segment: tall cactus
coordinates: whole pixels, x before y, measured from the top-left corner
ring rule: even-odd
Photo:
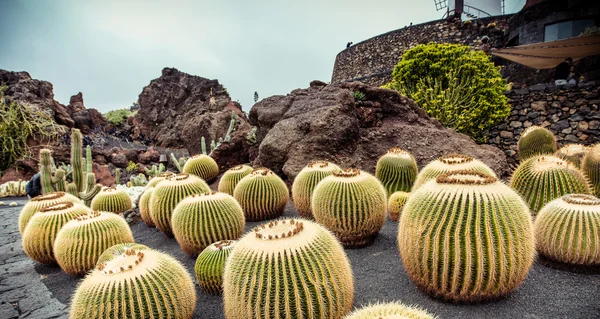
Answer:
[[[116,168],[115,171],[115,185],[119,185],[120,184],[121,174],[121,170],[120,168]]]
[[[42,193],[45,194],[49,193],[54,192],[52,177],[52,160],[51,151],[48,149],[42,149],[40,152],[40,180],[42,188]]]
[[[79,129],[75,129],[73,128],[71,132],[71,164],[73,171],[73,181],[77,187],[77,191],[81,192],[85,190],[84,169],[82,163],[82,135]]]

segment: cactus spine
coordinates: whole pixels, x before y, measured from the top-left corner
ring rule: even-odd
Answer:
[[[496,177],[494,171],[482,162],[467,155],[459,154],[451,154],[443,156],[438,159],[431,162],[424,167],[418,175],[412,189],[414,191],[427,182],[434,179],[438,176],[451,171],[458,170],[466,170],[484,173]]]
[[[317,184],[326,177],[341,170],[338,166],[332,163],[324,161],[312,161],[300,171],[294,180],[292,187],[292,198],[299,215],[306,218],[314,219],[311,206],[312,194]]]
[[[579,144],[569,144],[562,147],[556,151],[555,156],[572,163],[578,168],[580,168],[584,157],[590,151],[590,147]]]
[[[600,197],[600,143],[591,148],[584,158],[582,164],[582,170],[589,180],[593,189],[594,194],[598,197]]]
[[[222,293],[223,275],[225,264],[237,241],[233,240],[223,240],[212,244],[205,248],[199,255],[196,261],[194,268],[197,280],[201,288],[207,293],[216,295]]]
[[[91,203],[91,209],[98,211],[111,212],[117,214],[119,214],[131,209],[133,207],[131,199],[129,195],[125,191],[111,187],[105,187],[94,197]]]
[[[378,160],[376,167],[376,172],[375,176],[381,181],[385,188],[388,196],[395,192],[400,191],[408,192],[410,191],[415,180],[418,172],[417,164],[413,156],[409,153],[399,148],[392,148]]]
[[[70,194],[62,192],[53,192],[49,193],[35,197],[28,202],[22,209],[20,213],[18,222],[19,224],[19,230],[22,235],[24,230],[32,216],[46,207],[65,202],[71,202],[75,203],[82,204],[80,200],[76,197]]]
[[[239,181],[234,191],[234,198],[238,201],[242,208],[247,221],[260,221],[275,218],[281,216],[289,199],[289,191],[284,181],[272,171],[266,168],[257,168]]]
[[[405,305],[399,302],[391,302],[389,303],[381,303],[367,306],[356,310],[349,315],[344,318],[346,319],[422,319],[435,319],[436,317],[421,309]]]
[[[557,145],[555,136],[552,132],[544,128],[537,126],[532,126],[524,130],[517,143],[517,151],[520,161],[522,162],[532,157],[540,155],[553,155],[557,150]]]
[[[199,154],[191,157],[185,164],[183,167],[183,171],[184,173],[196,175],[206,181],[210,181],[214,179],[218,176],[219,172],[219,168],[216,162],[209,156],[203,154]]]
[[[149,227],[155,227],[154,221],[152,219],[150,213],[150,201],[153,190],[154,192],[154,187],[150,187],[145,189],[145,190],[140,197],[139,202],[139,206],[140,216],[143,222]]]
[[[241,179],[249,174],[253,171],[253,168],[247,165],[239,165],[230,169],[223,174],[219,182],[218,189],[219,193],[220,192],[226,193],[233,196],[234,189],[237,184]]]
[[[388,204],[388,208],[389,216],[390,220],[394,221],[398,221],[401,214],[402,210],[408,199],[411,194],[406,192],[400,191],[394,193],[389,197]]]
[[[319,224],[305,220],[284,219],[274,221],[257,227],[239,240],[233,249],[226,264],[223,277],[223,289],[225,317],[229,319],[243,319],[298,318],[315,319],[320,318],[341,319],[349,312],[352,306],[354,293],[353,276],[349,261],[342,247],[332,234]]]
[[[84,191],[84,172],[82,162],[82,135],[79,129],[75,129],[73,128],[71,132],[71,164],[73,171],[73,181],[77,186],[78,192]]]

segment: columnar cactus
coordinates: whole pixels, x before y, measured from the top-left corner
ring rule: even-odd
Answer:
[[[580,168],[584,157],[588,153],[591,148],[587,146],[580,144],[569,144],[562,147],[556,151],[555,156],[572,163],[578,168]]]
[[[344,318],[347,319],[391,319],[395,318],[400,319],[434,319],[437,317],[427,312],[416,307],[408,306],[399,302],[391,302],[389,303],[383,303],[371,305],[358,309]]]
[[[410,278],[419,288],[435,297],[453,301],[472,302],[498,298],[508,294],[517,289],[525,279],[534,261],[535,253],[533,227],[527,205],[516,192],[492,176],[483,173],[463,170],[446,173],[427,183],[412,193],[401,214],[398,231],[398,242],[400,254],[405,268]]]
[[[93,199],[91,203],[91,209],[99,211],[111,212],[117,214],[125,212],[133,207],[131,199],[129,195],[123,190],[112,187],[104,187]]]
[[[314,318],[342,319],[352,307],[354,293],[353,276],[349,261],[342,247],[332,234],[319,224],[306,220],[282,219],[256,227],[237,242],[226,263],[223,278],[224,313],[227,319]]]
[[[82,152],[82,135],[79,129],[74,129],[74,127],[71,131],[71,161],[73,182],[77,185],[78,192],[83,192],[85,189],[85,184],[84,179],[85,177],[84,172],[84,168],[82,162],[83,155]]]
[[[484,173],[496,177],[494,171],[482,162],[467,155],[459,154],[451,154],[440,157],[440,158],[429,163],[420,171],[411,191],[414,191],[427,182],[434,179],[438,176],[451,171],[458,170],[466,170]]]
[[[23,248],[26,254],[32,259],[43,264],[52,264],[56,263],[53,250],[53,245],[57,234],[62,226],[75,217],[87,214],[90,211],[88,207],[71,202],[62,202],[44,208],[39,212],[34,214],[25,228],[22,237]]]
[[[389,197],[388,204],[388,208],[389,216],[390,220],[394,221],[398,221],[401,214],[402,210],[408,199],[411,194],[407,192],[399,191],[394,193]]]
[[[266,168],[257,168],[248,175],[240,180],[234,190],[234,197],[240,204],[244,212],[247,221],[260,221],[275,218],[281,216],[289,199],[289,191],[284,181],[272,171]]]
[[[312,194],[317,184],[322,180],[335,172],[341,171],[341,169],[336,165],[332,163],[324,161],[312,161],[300,171],[294,180],[292,187],[292,196],[294,203],[299,215],[306,218],[313,219],[313,215],[311,206]]]
[[[171,222],[173,211],[177,204],[189,195],[210,192],[210,187],[200,178],[193,175],[189,175],[185,173],[181,173],[168,178],[156,185],[152,194],[150,201],[150,215],[156,227],[168,236],[173,237]]]
[[[600,266],[600,199],[590,195],[582,194],[569,194],[552,201],[542,208],[535,221],[536,247],[541,254],[551,259],[564,263],[588,266]]]
[[[160,182],[166,179],[175,175],[174,173],[170,172],[166,171],[168,172],[161,173],[154,177],[146,184],[146,188],[154,187]]]
[[[598,197],[600,197],[600,143],[591,148],[584,158],[582,164],[582,170],[589,180],[593,189],[594,194]]]
[[[214,243],[205,248],[198,256],[194,268],[197,280],[202,289],[209,294],[220,294],[222,291],[223,279],[223,275],[225,264],[237,241],[233,240],[222,240]]]
[[[172,257],[166,254],[138,244],[120,244],[107,249],[100,258],[96,266],[81,283],[76,290],[72,298],[70,313],[70,319],[135,318],[162,318],[185,319],[192,318],[196,303],[195,287],[191,277],[182,264]]]
[[[564,195],[572,193],[592,194],[588,180],[573,164],[551,155],[545,156],[546,155],[533,157],[521,163],[513,173],[510,182],[510,186],[518,192],[525,200],[529,205],[532,214],[534,215],[545,205],[549,202]]]
[[[218,191],[221,192],[226,193],[233,196],[234,189],[238,182],[244,177],[250,174],[253,170],[253,168],[247,165],[238,165],[226,171],[222,176],[219,182],[218,187]]]
[[[387,204],[386,191],[378,179],[368,173],[355,169],[347,169],[343,171],[335,172],[318,183],[314,190],[312,200],[312,210],[316,221],[332,231],[345,247],[365,247],[372,243],[385,222],[387,210]]]
[[[552,132],[544,128],[537,126],[532,126],[524,130],[519,139],[517,145],[517,151],[520,161],[522,162],[532,157],[540,155],[553,155],[557,150],[557,145],[555,136]]]
[[[245,223],[244,214],[242,208],[232,196],[226,193],[214,192],[209,192],[197,195],[194,194],[185,198],[179,202],[173,211],[171,220],[172,228],[175,238],[184,252],[192,256],[196,256],[209,245],[220,240],[230,240],[237,239],[243,234]]]
[[[392,148],[387,153],[380,157],[377,163],[375,176],[381,181],[385,188],[388,196],[395,192],[400,191],[409,192],[414,184],[418,171],[417,163],[411,154],[399,148]]]
[[[53,247],[54,255],[58,264],[62,270],[71,275],[76,276],[84,276],[89,270],[93,269],[99,257],[105,250],[114,245],[124,243],[133,243],[134,239],[128,224],[123,217],[111,213],[103,212],[91,211],[84,215],[78,216],[66,223],[60,230],[56,236]]]
[[[140,197],[139,202],[139,208],[140,216],[143,222],[149,227],[154,227],[156,226],[150,215],[150,202],[151,196],[154,190],[154,187],[147,187],[144,191]]]
[[[187,161],[183,167],[183,172],[188,174],[192,174],[197,176],[207,181],[212,181],[218,176],[219,172],[219,168],[217,164],[213,158],[207,155],[202,154],[198,154],[193,156]]]
[[[22,209],[20,213],[18,222],[19,224],[19,230],[22,235],[24,230],[32,216],[39,211],[44,208],[56,204],[66,202],[71,202],[75,203],[82,204],[80,200],[76,197],[70,194],[62,192],[54,192],[41,195],[37,196],[30,200]]]

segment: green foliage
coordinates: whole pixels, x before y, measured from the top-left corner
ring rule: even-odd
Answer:
[[[229,126],[224,138],[220,137],[218,141],[212,140],[210,146],[210,153],[207,153],[206,142],[206,140],[203,135],[201,138],[201,144],[202,154],[205,155],[209,155],[225,141],[230,141],[231,137],[231,134],[234,130],[236,121],[234,112],[231,112],[231,118]]]
[[[141,173],[136,176],[132,175],[131,177],[130,175],[130,181],[132,185],[132,186],[136,187],[141,186],[146,186],[148,182],[148,181],[145,175]]]
[[[120,109],[116,110],[113,110],[108,112],[104,114],[104,116],[107,120],[109,122],[117,126],[121,125],[122,122],[126,120],[130,117],[136,115],[137,111],[133,112],[128,109]]]
[[[180,174],[183,170],[183,168],[187,160],[185,157],[182,157],[178,159],[177,158],[172,152],[170,155],[172,163],[176,167]],[[203,148],[203,155],[205,152],[205,145],[204,143],[202,144]],[[204,140],[204,137],[202,137],[202,140]]]
[[[138,167],[136,163],[130,160],[126,168],[126,171],[130,173],[136,172],[138,169]]]
[[[584,29],[584,31],[578,36],[587,36],[596,35],[600,35],[600,27],[596,26],[592,26],[594,27],[588,27]]]
[[[366,95],[362,92],[358,91],[354,91],[353,94],[353,98],[354,96],[355,101],[364,101],[366,99]]]
[[[152,178],[164,172],[165,170],[165,166],[161,163],[158,165],[160,166],[152,165],[151,169],[145,168],[144,169],[146,173],[150,177]]]

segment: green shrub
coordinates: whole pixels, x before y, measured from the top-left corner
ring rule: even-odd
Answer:
[[[135,115],[136,113],[137,112],[132,112],[128,109],[117,109],[119,110],[114,110],[107,112],[104,116],[107,120],[109,122],[117,126],[121,125],[122,122],[130,117]]]
[[[130,160],[126,168],[126,171],[130,173],[137,172],[139,168],[138,167],[136,163]]]
[[[362,92],[358,91],[354,91],[353,94],[353,98],[354,96],[355,101],[364,101],[366,99],[366,95]]]
[[[506,83],[502,78],[498,68],[491,62],[490,57],[482,51],[474,50],[467,46],[456,44],[442,44],[431,43],[423,45],[419,45],[405,52],[400,62],[396,65],[392,74],[393,80],[383,87],[396,90],[412,99],[431,116],[437,119],[446,127],[453,127],[459,132],[467,134],[478,140],[485,140],[486,132],[492,127],[510,114],[510,106],[507,99],[503,94],[506,88]]]

